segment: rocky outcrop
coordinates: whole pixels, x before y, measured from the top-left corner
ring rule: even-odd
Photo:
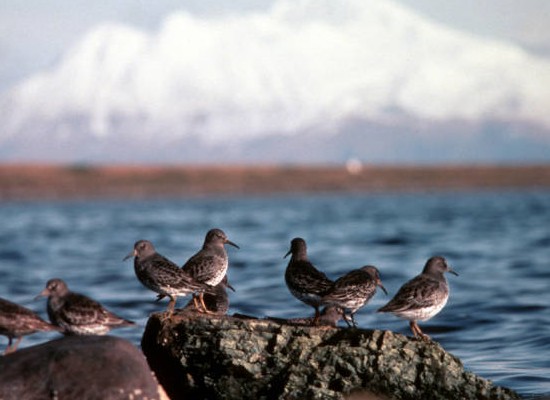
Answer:
[[[105,336],[68,336],[36,346],[26,348],[0,358],[0,399],[34,400],[39,399],[102,399],[117,400],[130,399],[139,400],[168,399],[162,388],[158,385],[141,352],[129,342],[120,338]]]
[[[142,341],[142,349],[161,383],[172,398],[245,399],[328,399],[343,398],[354,392],[354,398],[423,399],[519,399],[518,395],[508,389],[494,386],[491,382],[466,371],[458,358],[448,353],[436,342],[427,342],[386,331],[307,326],[302,324],[288,324],[283,321],[261,320],[250,318],[222,316],[208,317],[185,311],[167,319],[165,314],[153,314],[149,320]]]

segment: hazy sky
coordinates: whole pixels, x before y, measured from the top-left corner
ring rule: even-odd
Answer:
[[[173,0],[48,0],[0,0],[0,92],[32,73],[54,64],[68,47],[76,42],[87,31],[102,22],[119,22],[150,30],[156,29],[165,16],[172,11],[180,9],[205,16],[227,13],[239,13],[265,9],[271,6],[273,0],[189,0],[184,2]],[[395,0],[441,23],[475,34],[511,41],[532,52],[546,56],[550,56],[550,0]]]

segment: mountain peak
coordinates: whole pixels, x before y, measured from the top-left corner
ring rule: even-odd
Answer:
[[[124,137],[129,129],[136,138],[166,142],[196,140],[212,145],[254,140],[273,135],[290,137],[316,131],[320,135],[337,135],[352,120],[363,120],[371,124],[403,124],[410,120],[423,121],[418,126],[462,120],[471,127],[486,121],[522,123],[537,127],[533,132],[547,142],[550,135],[550,117],[546,111],[550,98],[550,62],[530,55],[509,44],[482,39],[438,25],[390,1],[328,0],[278,0],[269,11],[203,19],[181,11],[168,16],[157,32],[146,32],[114,24],[102,25],[85,35],[52,69],[31,77],[2,96],[0,108],[7,118],[0,142],[8,141],[15,150],[19,139],[39,133],[55,139],[69,136],[107,140]]]

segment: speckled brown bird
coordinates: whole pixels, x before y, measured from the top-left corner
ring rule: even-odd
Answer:
[[[161,295],[170,297],[170,301],[167,309],[170,317],[172,315],[176,302],[178,296],[183,296],[207,290],[210,286],[196,281],[175,263],[157,252],[153,244],[147,240],[139,240],[134,245],[134,250],[127,255],[123,260],[134,257],[134,267],[135,273],[139,281],[147,288]]]
[[[202,248],[183,265],[182,269],[196,282],[207,285],[212,288],[218,285],[226,275],[228,267],[228,256],[224,246],[227,244],[239,248],[239,246],[229,240],[226,234],[220,229],[214,228],[207,232]],[[199,302],[202,307],[204,312],[209,313],[208,309],[204,303],[204,290],[199,293]]]
[[[7,336],[9,341],[4,353],[7,354],[14,352],[24,336],[32,334],[41,331],[58,331],[59,328],[43,320],[41,317],[31,310],[22,306],[4,299],[0,298],[0,335]],[[16,339],[16,343],[12,345],[14,339]]]
[[[285,281],[291,294],[306,304],[314,308],[315,314],[313,324],[316,324],[320,316],[319,309],[322,303],[322,297],[328,293],[332,288],[334,283],[323,273],[320,271],[309,261],[307,253],[307,246],[305,240],[301,238],[294,238],[291,242],[291,247],[285,256],[292,255],[285,272]]]
[[[65,282],[61,279],[55,278],[48,281],[45,288],[37,297],[44,296],[48,298],[47,307],[48,314],[51,322],[62,329],[62,333],[69,335],[104,335],[114,328],[126,327],[135,325],[135,323],[120,317],[105,308],[98,302],[84,295],[70,291]]]
[[[378,312],[389,312],[399,317],[410,321],[410,328],[416,338],[429,339],[428,335],[424,334],[418,325],[416,321],[426,321],[433,317],[441,311],[446,304],[449,296],[449,287],[446,279],[443,273],[448,272],[458,276],[458,275],[453,269],[449,267],[444,257],[438,256],[433,256],[426,263],[421,274],[404,284],[393,298],[384,306],[379,309]]]
[[[357,269],[353,270],[336,280],[331,290],[322,297],[321,301],[323,305],[338,307],[349,313],[349,317],[353,326],[357,326],[354,316],[358,309],[362,308],[375,294],[378,286],[387,294],[386,290],[382,284],[378,269],[374,266],[368,265]],[[344,314],[346,322],[349,326],[348,315]]]

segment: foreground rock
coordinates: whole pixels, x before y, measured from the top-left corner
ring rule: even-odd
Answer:
[[[130,343],[122,339],[106,336],[71,336],[48,342],[44,344],[27,348],[0,358],[0,399],[16,399],[20,400],[41,399],[150,399],[167,399],[152,374],[142,353]]]
[[[342,398],[349,394],[368,391],[371,400],[374,393],[382,398],[403,399],[519,399],[518,395],[509,389],[493,386],[491,382],[465,371],[459,359],[448,353],[435,342],[424,342],[387,331],[357,330],[340,328],[291,325],[273,321],[232,317],[205,317],[184,313],[167,320],[164,314],[153,314],[149,320],[142,341],[142,349],[161,383],[171,398],[241,399],[263,398],[268,399],[327,399]],[[361,395],[352,398],[368,398]]]

